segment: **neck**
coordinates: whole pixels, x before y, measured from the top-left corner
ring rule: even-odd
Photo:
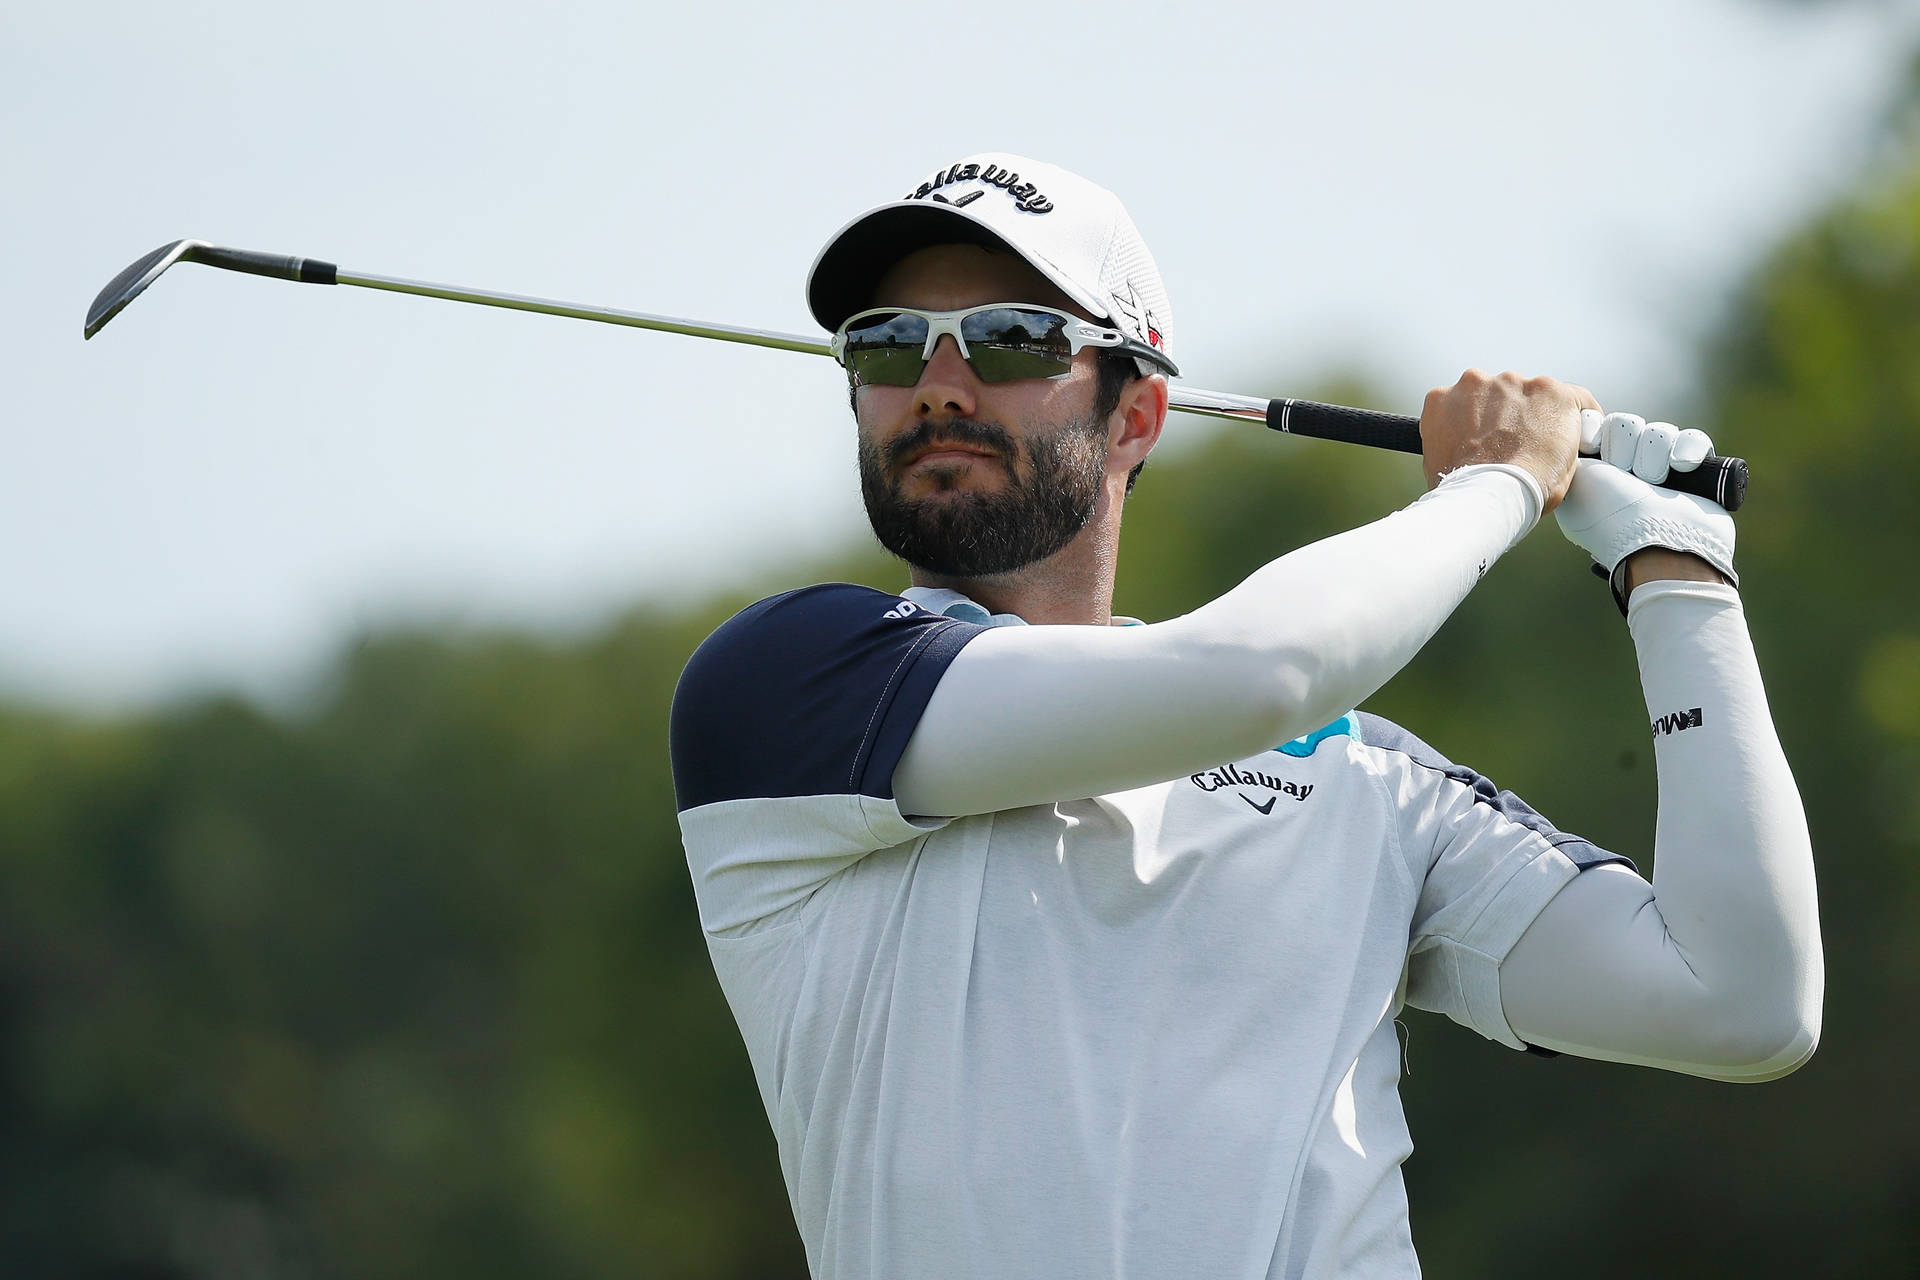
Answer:
[[[1104,491],[1092,518],[1076,537],[1054,555],[1005,574],[969,578],[941,575],[913,565],[909,577],[913,586],[954,589],[994,613],[1012,613],[1032,625],[1067,624],[1110,626],[1120,523],[1120,495]]]

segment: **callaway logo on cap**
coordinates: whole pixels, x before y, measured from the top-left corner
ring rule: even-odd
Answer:
[[[1163,372],[1178,373],[1168,353],[1172,309],[1153,258],[1118,198],[1107,190],[1059,167],[1004,153],[984,153],[950,164],[917,183],[903,198],[874,207],[847,224],[828,241],[809,273],[808,301],[816,321],[829,330],[871,304],[874,289],[888,269],[907,254],[937,243],[973,243],[1014,253],[1039,271],[1093,318],[1111,324],[1162,354]]]

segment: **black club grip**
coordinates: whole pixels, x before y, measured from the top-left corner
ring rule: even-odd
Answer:
[[[1343,441],[1394,451],[1419,454],[1422,450],[1417,418],[1369,410],[1287,398],[1269,401],[1266,425],[1275,430],[1290,434]],[[1692,472],[1671,472],[1662,487],[1710,499],[1732,513],[1744,504],[1749,471],[1745,459],[1710,455]]]

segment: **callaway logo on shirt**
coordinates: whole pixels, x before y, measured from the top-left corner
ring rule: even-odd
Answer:
[[[1248,772],[1231,763],[1217,769],[1189,776],[1189,781],[1203,792],[1212,792],[1231,787],[1260,787],[1274,792],[1264,804],[1256,802],[1243,791],[1239,793],[1241,798],[1263,815],[1270,814],[1279,796],[1284,795],[1301,802],[1305,801],[1314,789],[1313,784],[1304,784],[1283,780],[1262,772]]]

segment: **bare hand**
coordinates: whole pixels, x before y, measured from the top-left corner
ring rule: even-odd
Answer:
[[[1475,463],[1505,463],[1520,466],[1535,476],[1546,496],[1545,511],[1552,511],[1563,499],[1573,479],[1580,442],[1580,411],[1601,407],[1585,388],[1546,377],[1524,378],[1510,371],[1495,376],[1470,368],[1451,386],[1434,388],[1426,397],[1420,422],[1427,483],[1432,488],[1446,472]]]

